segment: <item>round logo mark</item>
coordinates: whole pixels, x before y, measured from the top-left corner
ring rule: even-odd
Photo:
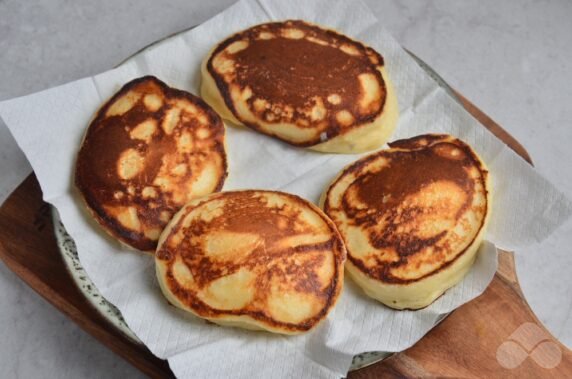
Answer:
[[[507,369],[513,369],[519,366],[529,357],[539,366],[548,369],[554,368],[561,362],[562,354],[560,347],[539,327],[536,324],[528,322],[523,324],[510,335],[507,340],[498,347],[496,354],[497,361],[503,367]]]

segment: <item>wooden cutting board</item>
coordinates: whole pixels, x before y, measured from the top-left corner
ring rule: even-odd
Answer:
[[[549,335],[531,311],[524,299],[517,280],[512,252],[502,252],[499,257],[499,269],[491,284],[483,295],[459,308],[413,347],[376,364],[349,374],[349,378],[412,377],[456,377],[572,378],[572,352]],[[146,374],[152,377],[173,377],[166,362],[152,355],[148,349],[127,339],[94,309],[75,285],[64,265],[54,238],[49,205],[42,201],[42,194],[36,177],[32,174],[13,192],[0,209],[0,256],[6,265],[39,294],[102,343]],[[459,96],[467,110],[498,137],[530,163],[530,158],[524,148],[505,131],[466,99]],[[510,362],[506,356],[496,355],[500,352],[523,352],[524,362],[512,369],[505,368]],[[535,330],[542,337],[536,339],[529,333]],[[549,369],[555,362],[560,364]],[[529,329],[519,329],[523,325]]]

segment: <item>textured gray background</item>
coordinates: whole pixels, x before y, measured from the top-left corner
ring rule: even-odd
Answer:
[[[513,0],[507,1],[381,1],[367,0],[368,4],[402,44],[426,61],[448,81],[504,127],[528,149],[538,169],[572,198],[571,142],[572,136],[572,1]],[[67,1],[63,0],[41,1],[0,0],[0,100],[27,94],[107,70],[140,48],[160,38],[203,21],[234,2],[229,0],[191,1]],[[0,377],[116,378],[142,376],[138,372],[82,331],[38,296],[0,263]],[[556,337],[572,347],[572,282],[569,271],[572,266],[572,222],[568,222],[557,235],[540,246],[532,247],[517,257],[517,271],[526,297],[535,312]],[[31,170],[5,127],[0,122],[0,204]]]

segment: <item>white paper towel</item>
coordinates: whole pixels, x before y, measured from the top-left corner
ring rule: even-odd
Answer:
[[[487,238],[499,246],[511,250],[543,240],[571,215],[572,205],[563,195],[477,122],[439,87],[384,30],[366,6],[356,1],[294,1],[243,0],[197,28],[169,39],[135,57],[116,69],[39,93],[0,103],[0,114],[30,161],[38,177],[46,200],[57,207],[69,233],[75,239],[82,264],[102,294],[120,309],[129,326],[154,354],[167,359],[178,377],[340,377],[346,374],[353,355],[367,351],[400,351],[412,345],[432,327],[440,314],[448,312],[482,293],[496,271],[496,249],[492,243],[484,243],[474,266],[465,279],[430,306],[420,311],[393,311],[366,297],[348,279],[339,303],[327,319],[314,331],[302,336],[289,337],[212,326],[168,305],[156,283],[152,257],[122,248],[103,234],[100,227],[86,217],[71,181],[75,156],[88,123],[99,106],[129,80],[147,74],[155,75],[172,86],[199,94],[199,63],[214,44],[234,32],[264,21],[298,18],[335,28],[372,46],[382,54],[397,92],[401,115],[394,139],[430,132],[450,133],[471,144],[489,166],[493,180],[493,212]],[[230,175],[224,189],[255,188],[277,189],[294,193],[316,202],[322,190],[343,166],[357,159],[358,155],[323,154],[295,148],[248,130],[227,128]]]

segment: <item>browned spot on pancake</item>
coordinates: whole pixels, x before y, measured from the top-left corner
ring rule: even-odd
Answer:
[[[405,283],[421,279],[436,272],[450,264],[465,251],[461,251],[454,257],[450,257],[451,245],[461,241],[461,236],[450,231],[455,227],[473,232],[462,218],[469,212],[473,212],[479,219],[480,225],[475,231],[475,235],[465,238],[468,247],[484,223],[488,203],[482,206],[472,203],[478,187],[481,195],[486,195],[486,178],[488,174],[481,162],[468,145],[453,137],[442,135],[426,135],[390,143],[391,150],[383,150],[362,159],[347,168],[330,187],[324,207],[326,213],[336,222],[336,213],[344,214],[350,224],[366,231],[372,253],[360,259],[354,256],[348,245],[348,259],[362,271],[372,277],[388,283]],[[423,263],[439,266],[435,271],[414,280],[402,278],[393,274],[397,270],[411,267],[418,270]],[[334,208],[328,200],[333,187],[348,175],[357,175],[343,192],[340,206]],[[372,168],[383,158],[387,163],[378,168]]]
[[[174,213],[191,198],[220,190],[226,176],[226,157],[224,149],[224,127],[220,118],[205,102],[189,93],[171,88],[154,77],[143,77],[128,83],[101,108],[89,126],[77,159],[75,181],[87,204],[99,223],[114,236],[123,242],[140,250],[154,250],[160,230],[166,225],[168,218],[161,215]],[[211,170],[217,177],[212,187],[195,191],[193,184],[206,169]],[[178,151],[177,140],[183,134],[200,135],[196,144],[183,150]],[[200,110],[200,116],[209,121],[206,125],[195,116],[184,109],[190,107]],[[162,126],[174,109],[177,114],[176,122],[170,122],[167,131]],[[139,228],[126,227],[130,220],[138,220]],[[130,208],[129,218],[119,210]]]
[[[258,119],[270,123],[288,123],[302,128],[315,130],[311,137],[302,142],[285,141],[298,146],[312,146],[334,137],[345,133],[358,126],[372,121],[382,112],[386,97],[385,83],[378,69],[383,66],[383,58],[374,50],[341,34],[297,20],[257,25],[232,36],[217,46],[207,63],[207,69],[214,79],[226,104],[236,118],[248,126],[261,132],[283,138],[263,128],[257,123],[244,119],[236,108],[231,95],[231,87],[236,86],[242,91],[248,90],[250,95],[247,101],[249,109]],[[361,78],[367,78],[369,82],[366,86]]]
[[[439,181],[448,181],[453,183],[463,190],[467,195],[462,208],[457,211],[462,213],[471,202],[473,190],[473,182],[465,168],[473,163],[468,159],[457,159],[453,160],[443,157],[436,152],[446,147],[455,148],[453,144],[447,143],[442,143],[429,149],[402,152],[396,151],[386,154],[391,160],[390,167],[380,171],[366,174],[357,179],[349,188],[356,187],[360,198],[364,201],[369,208],[373,208],[378,212],[390,212],[401,204],[407,196],[418,193],[423,187]],[[416,208],[408,208],[407,212],[414,213]],[[461,153],[466,158],[465,153]]]
[[[238,191],[214,194],[195,205],[186,207],[182,215],[156,253],[157,258],[167,262],[167,284],[171,292],[186,306],[202,317],[213,318],[224,315],[247,315],[272,327],[278,327],[293,331],[305,331],[312,327],[327,314],[340,292],[345,250],[342,240],[331,221],[303,199],[289,194],[267,191]],[[209,305],[201,300],[200,293],[207,290],[216,280],[240,273],[253,275],[253,297],[236,309],[220,309]],[[320,306],[310,317],[298,323],[290,323],[277,320],[269,312],[268,302],[272,300],[273,288],[309,297]],[[192,278],[192,283],[180,283],[173,267],[181,262],[185,265],[176,269],[187,271]],[[319,215],[321,220],[318,225],[307,220],[304,211]],[[317,273],[331,260],[331,266],[325,269],[330,273],[326,280]],[[207,215],[196,210],[216,208],[216,212]],[[277,202],[266,195],[279,196],[283,201]]]

